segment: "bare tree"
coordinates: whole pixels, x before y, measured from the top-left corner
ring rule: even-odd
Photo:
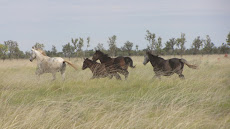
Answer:
[[[116,35],[111,36],[113,37],[109,37],[109,42],[108,40],[110,54],[113,56],[117,55],[116,54],[117,48],[116,43],[116,39],[117,39]]]
[[[155,37],[156,37],[154,33],[152,33],[148,30],[146,31],[147,33],[145,39],[149,42],[149,46],[148,44],[147,47],[152,53],[154,49],[155,51],[156,46],[156,42]]]
[[[177,44],[176,44],[180,51],[180,53],[181,57],[182,57],[185,50],[185,46],[184,45],[186,41],[185,34],[186,33],[181,33],[181,37],[177,39]]]

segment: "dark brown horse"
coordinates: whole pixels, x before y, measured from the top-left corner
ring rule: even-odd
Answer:
[[[105,64],[106,69],[108,72],[108,73],[113,75],[114,73],[116,76],[117,79],[121,79],[119,75],[117,76],[115,73],[119,72],[120,73],[124,75],[126,79],[127,79],[127,78],[129,74],[128,69],[127,71],[128,67],[135,68],[135,66],[133,66],[133,62],[131,58],[129,57],[124,57],[120,56],[115,58],[112,58],[102,52],[98,50],[94,53],[93,57],[93,61],[95,61],[99,59],[102,64]]]
[[[88,68],[92,71],[93,75],[91,78],[91,79],[98,78],[103,78],[108,76],[109,75],[106,69],[104,64],[101,64],[91,60],[87,58],[85,58],[83,63],[82,70],[86,70],[84,69]]]
[[[169,76],[175,73],[179,75],[180,78],[184,79],[184,75],[182,74],[184,65],[185,64],[190,68],[196,69],[197,67],[197,66],[189,64],[185,59],[182,59],[174,58],[166,60],[160,57],[154,55],[149,52],[147,52],[143,63],[145,65],[150,61],[154,69],[155,74],[155,78],[156,77],[160,78],[160,76]]]

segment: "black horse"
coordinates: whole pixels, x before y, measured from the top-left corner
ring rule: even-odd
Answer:
[[[185,63],[189,68],[197,69],[197,66],[189,64],[185,59],[182,59],[174,58],[166,60],[158,56],[156,56],[152,54],[149,52],[147,52],[143,63],[145,65],[150,61],[154,69],[155,74],[155,78],[156,77],[160,78],[160,76],[169,76],[175,73],[179,75],[180,78],[184,79],[184,75],[182,74],[184,66]]]
[[[117,75],[117,72],[122,74],[125,76],[126,80],[129,74],[128,69],[127,71],[128,67],[135,68],[135,66],[133,66],[133,62],[131,58],[129,57],[124,57],[120,56],[115,58],[112,58],[102,52],[98,50],[94,53],[92,60],[93,58],[93,61],[95,61],[99,59],[102,64],[105,64],[106,69],[108,73],[114,76],[118,79],[121,79],[119,75],[118,73]]]
[[[106,69],[104,64],[101,64],[91,60],[87,58],[85,58],[83,63],[82,70],[86,70],[84,69],[88,68],[92,71],[93,75],[91,78],[91,79],[98,78],[103,78],[108,76],[109,75]]]

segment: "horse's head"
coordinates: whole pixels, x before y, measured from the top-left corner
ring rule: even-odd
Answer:
[[[94,61],[98,60],[103,53],[99,50],[95,50],[97,51],[93,54],[93,56],[92,60]]]
[[[34,49],[32,47],[30,59],[31,63],[36,57],[36,54]]]
[[[83,67],[82,65],[82,70],[85,70],[86,68],[90,68],[89,67],[91,60],[90,61],[87,57],[85,60],[84,58]]]
[[[150,61],[148,55],[145,55],[144,58],[143,64],[145,65]]]

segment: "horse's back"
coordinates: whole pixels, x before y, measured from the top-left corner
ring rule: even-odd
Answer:
[[[60,71],[62,69],[63,65],[63,63],[64,59],[59,57],[54,57],[52,58],[48,58],[48,59],[43,61],[42,63],[41,61],[41,64],[45,72],[51,72]]]
[[[181,67],[182,63],[180,60],[182,60],[177,58],[173,58],[168,60],[170,65],[173,70],[179,67]]]

